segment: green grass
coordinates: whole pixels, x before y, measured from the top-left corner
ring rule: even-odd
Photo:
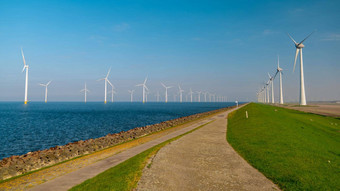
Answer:
[[[229,115],[227,139],[236,151],[252,165],[284,190],[340,190],[340,121],[339,119],[272,106],[260,104],[251,103],[246,106],[234,112]],[[248,111],[249,119],[245,118],[245,111]]]
[[[138,182],[142,174],[142,172],[147,163],[149,158],[156,154],[162,147],[171,142],[208,124],[207,123],[192,130],[155,146],[131,158],[121,163],[116,166],[109,169],[92,178],[87,180],[80,184],[70,189],[70,191],[87,191],[85,190],[93,191],[120,190],[129,191],[136,188]],[[147,166],[149,167],[152,165],[150,164]]]

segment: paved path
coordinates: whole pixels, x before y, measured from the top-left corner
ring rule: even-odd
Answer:
[[[93,177],[106,170],[144,151],[158,144],[175,137],[185,133],[202,125],[212,121],[215,118],[211,117],[213,118],[208,118],[203,120],[199,120],[198,122],[191,125],[168,134],[162,137],[153,140],[135,147],[129,149],[113,156],[106,158],[95,163],[80,169],[59,177],[34,187],[29,190],[36,191],[64,191],[69,189],[79,184],[88,179]]]
[[[137,190],[153,190],[161,191],[172,190],[228,190],[280,190],[277,186],[270,181],[263,175],[251,166],[233,150],[226,140],[226,129],[227,121],[226,117],[229,112],[226,112],[222,115],[218,115],[217,120],[167,145],[160,150],[152,160],[151,168],[144,168],[142,177],[138,185]]]

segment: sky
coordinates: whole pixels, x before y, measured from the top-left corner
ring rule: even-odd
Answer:
[[[31,1],[0,0],[0,101],[23,101],[25,76],[22,72],[23,64],[20,50],[22,46],[29,69],[29,91],[28,100],[33,101],[44,101],[44,88],[38,83],[47,83],[50,79],[49,101],[83,101],[84,95],[80,92],[86,82],[89,90],[88,101],[104,101],[104,81],[96,81],[104,77],[111,66],[109,79],[115,86],[117,94],[114,98],[118,101],[126,101],[130,99],[128,90],[135,90],[135,100],[141,100],[142,88],[134,86],[143,82],[148,75],[147,85],[150,90],[149,101],[156,100],[155,94],[159,90],[163,100],[165,91],[160,82],[172,87],[169,91],[169,100],[173,101],[173,95],[178,93],[178,84],[188,93],[190,87],[194,91],[206,91],[228,97],[228,101],[255,101],[257,92],[268,79],[267,73],[275,74],[278,54],[280,58],[280,65],[283,70],[284,102],[297,102],[299,97],[299,66],[293,74],[295,48],[287,33],[291,34],[296,41],[300,41],[313,31],[313,35],[304,42],[305,46],[303,50],[306,93],[307,101],[340,100],[340,24],[340,0],[328,1],[321,0],[295,1],[186,1],[182,0],[164,1],[151,0],[135,1],[126,0],[118,1],[75,1],[69,0]],[[275,81],[275,99],[278,100],[278,77]]]

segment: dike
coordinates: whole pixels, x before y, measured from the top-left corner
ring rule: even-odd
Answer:
[[[69,143],[65,145],[52,147],[48,149],[29,152],[26,154],[18,156],[13,156],[0,160],[0,180],[4,180],[36,170],[46,167],[87,154],[89,154],[111,147],[115,145],[160,131],[189,122],[229,109],[232,107],[228,107],[206,112],[183,117],[155,124],[142,127],[138,127],[130,130],[108,135],[94,139],[82,140],[75,142]]]

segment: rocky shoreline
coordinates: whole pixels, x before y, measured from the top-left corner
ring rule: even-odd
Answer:
[[[123,131],[119,133],[111,134],[106,135],[106,136],[94,139],[82,140],[61,146],[56,146],[48,149],[31,152],[20,156],[13,156],[0,160],[0,180],[4,180],[13,177],[30,172],[31,171],[56,164],[60,162],[68,160],[85,154],[89,154],[121,143],[147,135],[156,132],[175,126],[188,122],[228,109],[229,108],[222,108],[220,109],[206,112],[192,115],[171,120],[162,122],[157,124],[150,125],[142,127],[138,127],[127,131]]]

